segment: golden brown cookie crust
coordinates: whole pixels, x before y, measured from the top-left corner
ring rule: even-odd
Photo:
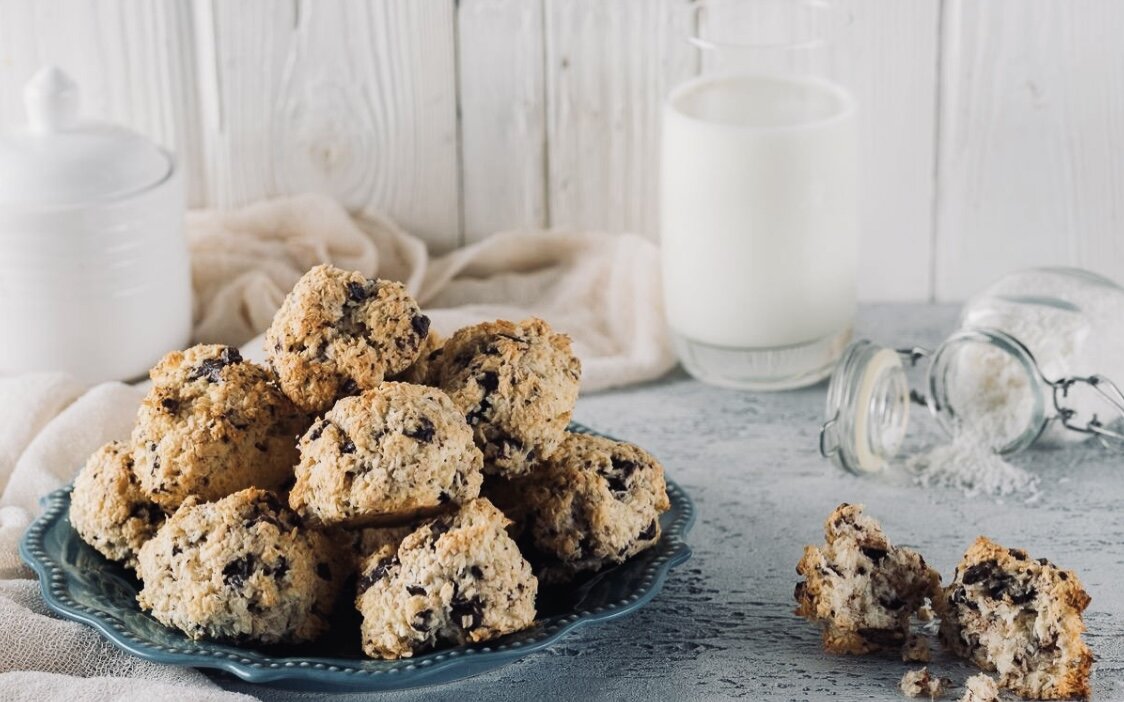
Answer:
[[[386,377],[403,371],[415,361],[429,330],[429,321],[401,283],[382,280],[370,280],[358,272],[348,272],[326,264],[314,267],[300,279],[285,299],[265,336],[265,353],[286,394],[305,412],[316,414],[326,411],[339,399],[373,388]]]
[[[301,460],[296,469],[296,482],[289,495],[290,507],[317,524],[354,526],[401,524],[447,510],[478,496],[482,478],[482,455],[474,444],[471,430],[451,400],[439,389],[406,383],[384,382],[361,395],[342,399],[307,431],[300,441]]]
[[[1085,627],[1082,614],[1091,600],[1075,572],[1059,568],[1045,559],[1033,559],[1022,549],[1005,547],[981,535],[970,547],[957,567],[954,579],[937,601],[941,619],[940,637],[943,644],[955,654],[969,659],[985,670],[997,672],[999,685],[1029,699],[1064,699],[1089,696],[1091,691],[1089,679],[1093,657],[1082,637]]]
[[[486,499],[478,498],[463,506],[457,513],[424,523],[396,545],[388,542],[368,557],[361,568],[357,589],[356,607],[363,616],[362,632],[363,648],[368,656],[379,658],[405,658],[443,643],[456,644],[485,641],[526,628],[534,622],[538,584],[530,566],[506,531],[507,518]]]
[[[652,455],[635,445],[590,435],[567,432],[559,447],[537,472],[521,480],[525,490],[523,498],[531,538],[537,551],[552,560],[540,574],[548,580],[564,580],[576,573],[622,562],[659,541],[661,533],[659,516],[670,508],[663,468]]]
[[[216,345],[201,345],[167,354],[150,373],[154,385],[142,401],[131,438],[135,475],[144,493],[170,513],[191,494],[213,501],[250,486],[277,490],[291,480],[293,467],[297,462],[296,437],[307,427],[307,420],[280,390],[274,377],[265,369],[243,359],[236,348]]]
[[[513,476],[532,472],[537,462],[549,457],[562,441],[578,395],[580,380],[580,362],[572,352],[570,339],[565,335],[553,332],[546,322],[533,318],[517,324],[502,320],[470,326],[457,331],[444,345],[437,361],[436,384],[449,395],[473,428],[476,442],[484,454],[486,472]]]
[[[136,555],[142,545],[153,536],[166,517],[161,509],[144,495],[133,474],[133,459],[122,442],[110,442],[93,453],[75,480],[69,512],[70,521],[81,538],[110,560],[121,561],[129,568],[136,568]]]
[[[165,625],[179,628],[193,638],[213,638],[243,642],[277,643],[313,641],[327,628],[328,618],[350,563],[321,532],[300,527],[298,518],[271,492],[249,488],[209,504],[190,497],[141,549],[137,572],[144,585],[137,601]]]

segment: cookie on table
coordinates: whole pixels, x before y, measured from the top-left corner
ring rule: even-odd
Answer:
[[[334,601],[350,566],[326,536],[312,529],[299,529],[299,520],[272,492],[249,488],[214,502],[204,503],[193,497],[188,499],[141,549],[137,573],[144,584],[137,601],[163,624],[180,629],[194,639],[207,638],[260,643],[293,643],[313,640],[325,630]]]
[[[442,346],[434,383],[446,391],[473,428],[477,444],[484,453],[485,471],[511,476],[529,473],[540,459],[548,458],[562,440],[578,395],[580,378],[580,362],[573,354],[568,336],[553,332],[546,322],[533,318],[517,324],[503,320],[470,326],[458,331]]]
[[[316,414],[326,411],[339,399],[373,388],[386,377],[403,371],[415,361],[429,330],[429,321],[401,283],[382,280],[370,280],[358,272],[349,272],[327,265],[319,265],[306,272],[284,300],[265,336],[265,350],[269,363],[279,376],[282,389],[305,412]]]
[[[81,538],[110,560],[120,561],[130,568],[136,568],[136,555],[142,545],[153,536],[166,517],[161,509],[143,494],[133,473],[133,460],[125,445],[115,441],[102,446],[89,459],[74,481],[69,514],[69,520]]]
[[[655,458],[637,446],[596,436],[567,432],[559,447],[534,475],[524,479],[523,507],[515,507],[517,517],[525,509],[526,537],[532,541],[535,551],[547,557],[541,576],[550,581],[564,580],[578,572],[598,569],[621,562],[658,542],[661,535],[659,515],[670,508],[663,468]],[[505,495],[504,503],[519,501]]]
[[[893,546],[876,520],[863,514],[862,506],[843,503],[829,516],[825,524],[826,545],[806,546],[796,571],[806,579],[797,584],[794,595],[798,605],[795,613],[822,625],[824,648],[833,653],[863,654],[881,649],[900,649],[907,641],[911,617],[922,605],[926,598],[935,599],[939,593],[940,577],[919,554],[909,548]]]
[[[411,365],[401,372],[388,377],[389,380],[423,385],[436,386],[438,382],[438,377],[437,373],[442,355],[445,339],[435,330],[431,329],[419,349],[418,356]]]
[[[169,513],[191,494],[211,501],[251,486],[276,490],[291,480],[293,467],[298,461],[296,438],[307,426],[307,420],[281,391],[269,371],[243,359],[236,348],[218,345],[201,345],[167,354],[151,371],[153,386],[141,404],[131,439],[135,473],[142,490]]]
[[[377,524],[398,524],[437,513],[478,496],[482,478],[482,455],[473,442],[472,431],[451,401],[440,389],[404,383],[385,382],[361,395],[342,399],[307,431],[299,443],[301,459],[295,471],[296,481],[289,495],[290,507],[316,524],[358,526]]]
[[[469,502],[457,512],[423,524],[397,545],[386,544],[366,559],[359,573],[356,605],[363,618],[361,630],[363,650],[370,657],[390,659],[408,657],[439,645],[456,645],[489,640],[533,625],[538,584],[529,564],[505,530],[507,518],[487,500],[481,498]]]
[[[918,670],[908,671],[903,675],[899,684],[901,691],[906,697],[913,698],[925,697],[932,701],[941,698],[952,685],[951,679],[934,675],[925,666]]]
[[[1060,569],[1045,559],[1032,560],[1022,549],[1004,547],[981,536],[968,550],[957,567],[954,578],[937,603],[941,616],[940,636],[942,643],[957,655],[967,658],[985,670],[998,673],[998,685],[1030,699],[1060,699],[1089,696],[1092,654],[1082,638],[1085,628],[1081,614],[1091,600],[1074,572]]]

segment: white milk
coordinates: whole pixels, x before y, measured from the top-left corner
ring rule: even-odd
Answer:
[[[857,228],[857,147],[855,102],[843,88],[822,80],[743,74],[699,77],[675,89],[665,106],[663,123],[661,218],[665,305],[672,330],[688,342],[737,350],[767,350],[801,345],[848,332],[855,312]]]

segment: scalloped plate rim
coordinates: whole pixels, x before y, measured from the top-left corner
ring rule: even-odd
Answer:
[[[57,489],[39,500],[44,510],[28,527],[19,542],[20,558],[36,572],[44,601],[53,612],[92,627],[116,646],[132,655],[155,662],[223,671],[250,683],[269,684],[288,683],[291,689],[369,691],[403,689],[450,682],[497,669],[513,661],[549,647],[572,632],[589,624],[609,621],[631,614],[648,604],[662,589],[671,570],[688,561],[693,551],[683,540],[694,524],[696,512],[689,495],[671,479],[666,480],[674,510],[681,513],[659,544],[663,551],[651,565],[651,583],[633,591],[634,600],[623,598],[597,611],[574,612],[549,625],[556,629],[531,641],[493,647],[486,643],[435,650],[413,659],[400,659],[395,667],[384,669],[359,669],[364,660],[314,657],[275,657],[255,651],[243,651],[227,643],[205,640],[204,645],[217,647],[212,654],[169,651],[130,630],[119,630],[103,617],[117,617],[107,610],[88,611],[87,607],[62,601],[52,582],[61,580],[67,594],[71,591],[62,565],[40,542],[50,527],[64,515],[72,485]],[[569,430],[605,436],[575,422]],[[46,559],[31,552],[35,542]],[[467,668],[463,675],[456,674],[457,667]]]

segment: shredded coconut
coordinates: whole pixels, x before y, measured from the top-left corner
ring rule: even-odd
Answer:
[[[934,446],[927,451],[909,457],[906,461],[907,468],[914,473],[916,483],[924,487],[946,487],[962,490],[966,497],[987,496],[996,497],[1020,495],[1030,502],[1038,497],[1039,479],[1025,470],[1006,461],[975,434],[962,433],[954,437],[951,442]]]

